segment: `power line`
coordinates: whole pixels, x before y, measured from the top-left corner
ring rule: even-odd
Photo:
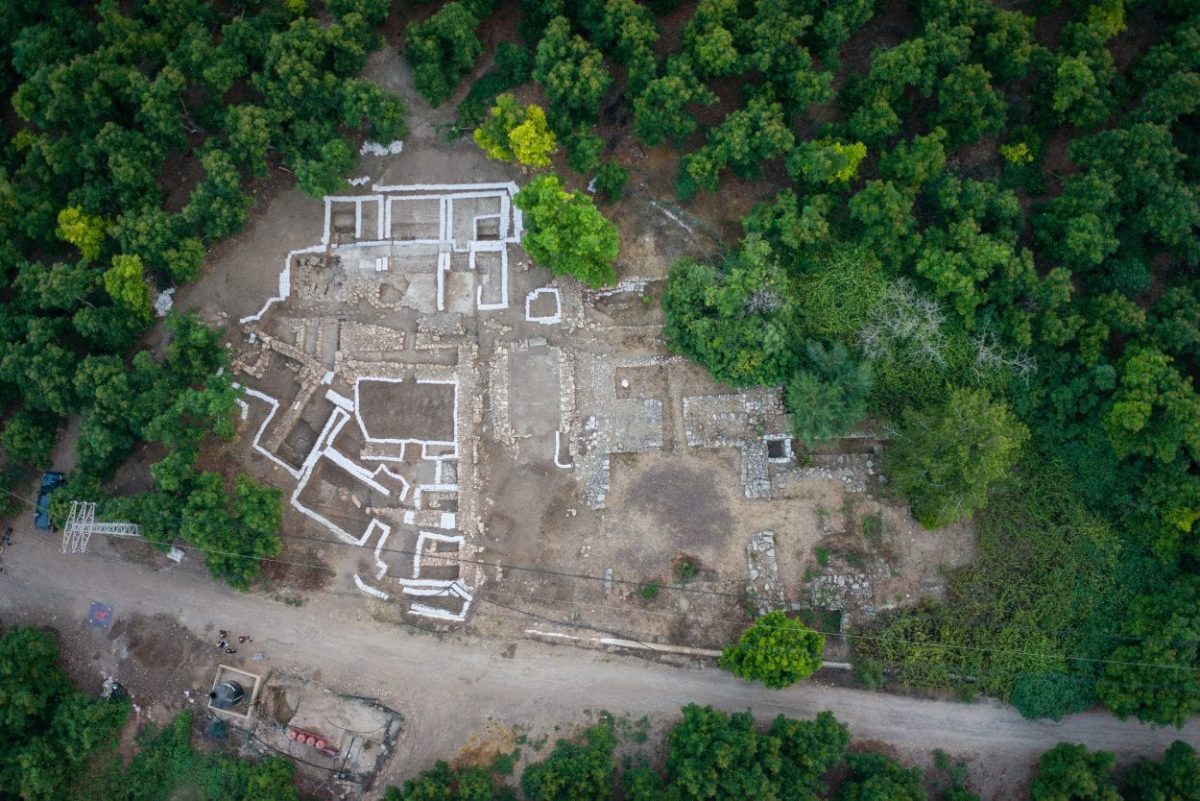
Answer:
[[[1200,673],[1200,669],[1186,666],[1056,654],[1048,655],[1033,651],[944,643],[933,641],[917,641],[851,632],[830,631],[814,628],[816,632],[825,636],[838,636],[851,640],[886,642],[951,651],[967,651],[981,653],[1041,657],[1096,664],[1110,664],[1133,667]],[[611,635],[649,645],[654,645],[652,638],[642,634],[625,632],[546,616],[539,613],[510,606],[487,596],[486,588],[476,592],[474,596],[477,602],[487,603],[516,612],[527,617],[541,620],[552,624]],[[130,560],[84,552],[84,556],[126,563]],[[715,622],[741,622],[726,618],[691,617],[687,619]],[[321,590],[326,593],[337,596],[360,598],[360,594],[329,590]],[[601,604],[593,604],[594,607],[603,608],[627,614],[630,610]],[[393,599],[379,599],[385,603],[403,605],[400,601]],[[189,571],[193,576],[204,577],[204,573]],[[509,595],[516,600],[536,600]],[[683,612],[676,617],[687,617]]]
[[[197,579],[213,581],[215,578],[210,571],[203,568],[193,570],[180,565],[172,568],[172,572],[184,573]],[[137,564],[134,560],[90,552],[80,552],[77,556],[124,564]],[[318,567],[336,576],[337,572],[327,566],[261,557],[262,561],[267,561],[303,567]],[[431,634],[440,635],[444,632],[437,629],[424,626],[406,619],[397,621],[404,625]],[[360,599],[364,597],[361,593],[353,593],[329,589],[320,589],[323,593],[342,597]],[[199,553],[202,557],[205,553],[193,545],[175,546],[186,552]],[[260,558],[249,555],[218,552],[219,555],[226,555],[237,558],[255,559]],[[54,545],[35,536],[32,540],[45,547],[54,550]],[[439,595],[425,597],[439,597]]]
[[[900,644],[946,650],[970,651],[983,653],[1046,657],[1040,652],[928,641],[917,641],[849,632],[833,632],[813,629],[822,635],[869,641],[891,642]],[[542,568],[510,565],[439,554],[449,561],[495,567],[505,570],[525,570],[530,572],[547,573],[557,576],[605,582],[605,578],[586,574],[574,574]],[[1113,664],[1200,673],[1200,668],[1190,668],[1185,666],[1138,662],[1105,658],[1053,654],[1052,658],[1096,664]],[[190,549],[203,555],[213,555],[257,560],[323,570],[336,575],[336,571],[326,566],[205,548],[188,545],[179,547],[182,551]],[[742,600],[744,595],[683,585],[662,585],[667,588],[707,595]],[[324,544],[339,544],[349,547],[361,547],[343,541],[297,535],[284,535],[289,539],[318,542]],[[380,548],[381,552],[397,553],[408,556],[418,555],[416,551],[393,548]],[[613,583],[642,587],[645,583],[614,579]],[[714,618],[699,618],[715,622],[738,622],[730,619]],[[605,608],[627,613],[627,610],[609,606]],[[556,621],[561,625],[576,625],[568,622]],[[1120,635],[1106,635],[1112,638],[1121,639]],[[628,636],[629,639],[642,640],[637,636]],[[1192,640],[1184,645],[1195,644]],[[10,492],[13,496],[28,502]],[[1027,629],[1036,632],[1040,630]]]
[[[622,632],[610,630],[583,623],[554,619],[538,613],[525,610],[485,597],[479,597],[480,601],[520,616],[525,619],[532,618],[562,626],[608,634],[614,634],[624,638],[648,644],[638,636]],[[1169,690],[1178,694],[1195,696],[1200,694],[1200,689],[1181,687],[1177,684],[1153,684],[1141,682],[1119,682],[1107,681],[1108,684],[1126,688],[1138,689]],[[127,564],[131,564],[130,560],[85,552],[81,556]],[[360,594],[343,592],[335,590],[325,590],[329,594],[357,598],[361,598]],[[1089,683],[1082,677],[1056,674],[1078,683]],[[189,575],[199,579],[212,578],[199,571],[187,571]],[[1014,678],[1021,678],[1035,674],[1023,674]],[[293,759],[293,755],[280,751]],[[47,547],[52,547],[47,543],[42,543]],[[399,603],[393,600],[388,603]],[[235,726],[231,728],[241,729]]]
[[[1040,652],[935,642],[931,641],[918,641],[849,632],[835,632],[813,628],[813,630],[825,636],[839,636],[851,640],[878,641],[949,650],[962,650],[998,654],[1028,656],[1106,664],[1113,664],[1163,669],[1179,670],[1196,673],[1200,673],[1200,669],[1178,665],[1138,662],[1095,657],[1073,656],[1061,654],[1045,654]],[[698,617],[688,619],[697,619],[712,622],[738,622],[731,619]],[[595,603],[595,607],[628,613],[630,610]],[[760,624],[765,629],[784,628]],[[671,617],[686,617],[685,613],[680,613]]]
[[[633,640],[652,647],[657,643],[639,640],[633,635],[610,631],[589,625],[567,620],[556,620],[540,614],[501,604],[492,599],[481,597],[476,600],[519,613],[525,617],[531,617],[563,626],[617,635],[621,638]],[[1151,684],[1142,682],[1114,681],[1106,679],[1107,684],[1128,688],[1149,689],[1165,689],[1187,695],[1200,695],[1200,688],[1181,688],[1177,683],[1169,684]],[[1054,674],[1078,683],[1094,683],[1083,677],[1058,673]],[[1032,674],[1026,673],[1012,676],[1013,679],[1038,677],[1045,674]],[[765,650],[754,646],[740,646],[760,650]]]
[[[547,575],[554,577],[626,586],[639,590],[650,582],[614,578],[610,580],[602,576],[557,570],[550,568],[503,563],[439,552],[439,558],[449,562],[494,568],[503,572],[528,572]],[[1058,634],[1066,633],[1084,636],[1096,636],[1123,642],[1139,642],[1150,638],[1100,632],[1088,632],[1075,628],[1042,628],[995,623],[973,623],[972,628],[1012,629],[1039,634],[1051,633]],[[739,602],[746,600],[744,593],[725,591],[680,583],[682,584],[659,584],[661,590],[726,598]],[[364,547],[338,539],[330,539],[299,534],[282,533],[281,538],[286,539],[352,548]],[[379,549],[380,553],[388,553],[410,557],[418,555],[416,551],[386,546]],[[1200,640],[1172,640],[1170,644],[1182,646],[1200,646]]]
[[[605,628],[576,621],[558,619],[503,603],[480,593],[476,597],[478,602],[488,604],[513,614],[499,616],[511,619],[535,619],[549,624],[607,635],[640,643],[649,647],[656,645],[652,639],[643,634]],[[1177,684],[1156,684],[1140,682],[1105,680],[1109,684],[1125,688],[1166,690],[1185,695],[1200,695],[1200,689],[1184,688]],[[130,560],[89,552],[81,556],[126,564],[133,564]],[[326,589],[321,592],[330,595],[362,600],[362,594]],[[423,627],[402,619],[397,622],[428,633],[439,635],[445,633]],[[212,576],[202,570],[185,570],[191,577],[202,580],[211,580]],[[1054,674],[1078,683],[1089,683],[1086,678],[1064,674]],[[393,599],[378,599],[384,603],[403,606],[400,601]],[[824,635],[834,635],[839,633],[816,630]],[[846,634],[840,636],[865,638],[863,635]],[[1032,676],[1037,674],[1021,674],[1013,679]],[[1136,664],[1111,660],[1107,660],[1119,664]],[[625,613],[629,610],[608,607]],[[1177,669],[1180,666],[1159,666]],[[930,643],[915,643],[922,646]],[[698,618],[702,620],[713,620],[709,618]],[[52,547],[47,543],[42,543],[47,547]]]
[[[845,632],[820,632],[824,635],[863,640],[888,641],[911,646],[1030,656],[1046,656],[1037,652],[1017,651],[932,641],[916,641]],[[506,571],[522,571],[546,574],[561,578],[607,582],[604,577],[522,565],[513,565],[439,553],[440,558],[458,563],[497,568]],[[307,568],[337,575],[337,571],[324,565],[225,551],[186,544],[182,546],[176,545],[181,550],[234,558],[250,559]],[[732,599],[739,601],[744,600],[744,594],[682,585],[659,585],[664,589]],[[1151,663],[1140,663],[1094,657],[1086,657],[1055,654],[1054,658],[1095,663],[1153,667]],[[345,541],[293,534],[283,534],[282,538],[356,548],[362,547]],[[1010,627],[1034,633],[1056,632],[1085,633],[1077,629],[1040,629],[1029,627]],[[1096,632],[1099,637],[1126,642],[1138,642],[1148,639]],[[398,548],[382,547],[379,552],[397,554],[411,557],[417,555],[416,551]],[[612,583],[640,588],[647,583],[613,578]],[[1188,668],[1181,666],[1162,666],[1170,669],[1200,672],[1200,668]],[[1191,646],[1200,645],[1200,641],[1176,641],[1174,645]],[[703,618],[715,622],[742,622],[729,619]],[[7,491],[3,491],[29,504],[28,500]],[[1011,628],[1000,624],[991,624],[991,628]],[[425,631],[429,629],[409,623],[415,627]],[[640,639],[629,635],[629,639]]]

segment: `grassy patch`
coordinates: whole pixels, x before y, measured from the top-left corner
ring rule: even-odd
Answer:
[[[854,640],[855,660],[874,660],[881,668],[913,686],[960,688],[1008,699],[1021,677],[1059,674],[1092,683],[1112,645],[1109,635],[1141,578],[1137,560],[1123,555],[1121,540],[1108,522],[1088,511],[1071,491],[1069,479],[1055,466],[1030,457],[1021,466],[1007,491],[997,493],[976,518],[979,552],[975,563],[950,575],[947,604],[927,602],[913,608],[883,613],[866,632],[871,637]],[[941,643],[944,647],[928,648],[926,643]],[[963,677],[976,678],[969,688]]]
[[[863,536],[873,548],[877,548],[881,543],[883,532],[883,520],[881,512],[873,514],[864,515],[861,522]]]
[[[676,573],[678,580],[681,584],[686,584],[697,576],[699,569],[695,561],[689,557],[683,557],[678,562],[676,566]]]

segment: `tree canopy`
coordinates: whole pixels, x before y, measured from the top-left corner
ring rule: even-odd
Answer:
[[[618,234],[615,226],[601,214],[589,197],[578,192],[566,191],[557,176],[548,174],[534,178],[514,196],[514,203],[524,214],[525,233],[522,242],[525,249],[535,261],[557,274],[569,275],[594,288],[615,282],[615,263],[619,248]]]
[[[910,409],[905,412],[895,441],[887,456],[886,469],[897,491],[910,500],[917,518],[927,527],[934,528],[968,517],[986,503],[988,491],[1016,461],[1021,449],[1029,439],[1028,431],[1004,405],[996,403],[985,391],[953,390],[944,403],[926,412]]]
[[[808,677],[821,667],[824,650],[824,636],[776,609],[760,617],[745,631],[737,643],[723,650],[719,665],[748,681],[760,681],[769,688],[781,689]]]
[[[1030,786],[1031,801],[1121,801],[1121,797],[1111,780],[1111,771],[1115,763],[1114,755],[1106,752],[1090,752],[1085,746],[1066,743],[1061,743],[1040,757],[1038,770]]]
[[[111,476],[141,441],[158,441],[171,450],[172,493],[191,491],[180,470],[208,434],[231,437],[237,396],[231,385],[220,340],[193,317],[174,315],[168,319],[168,355],[164,364],[136,346],[154,322],[154,293],[194,280],[203,268],[207,247],[242,230],[249,210],[248,181],[280,166],[291,171],[304,191],[318,195],[337,189],[357,160],[348,136],[396,138],[405,134],[405,108],[397,96],[357,76],[380,39],[374,29],[387,15],[387,5],[376,0],[336,0],[325,5],[320,20],[302,4],[260,3],[226,8],[198,2],[99,4],[87,14],[68,1],[9,3],[0,8],[0,81],[17,117],[0,144],[0,286],[6,290],[0,309],[0,399],[4,400],[3,443],[10,459],[44,467],[64,419],[81,420],[76,448],[82,474],[67,485],[89,487],[101,499],[99,482]],[[182,498],[161,496],[157,487],[144,516],[164,544],[177,534]],[[278,546],[270,515],[240,529],[255,533],[234,542],[226,532],[222,550],[267,553]],[[278,499],[239,497],[234,477],[210,505],[270,508]],[[216,571],[244,585],[256,570],[254,558]],[[135,506],[146,499],[113,500]]]
[[[570,20],[561,16],[551,20],[536,48],[533,77],[544,89],[550,104],[550,120],[557,132],[564,133],[579,123],[593,123],[598,113],[598,102],[611,85],[611,77],[604,65],[601,52],[579,35],[572,33]]]
[[[867,398],[873,385],[873,375],[869,364],[853,362],[844,346],[837,342],[827,347],[818,341],[806,344],[806,365],[796,372],[787,384],[784,398],[792,419],[793,433],[810,448],[819,440],[833,439],[848,433],[853,426],[865,418],[867,409]]]
[[[528,801],[606,801],[611,798],[614,767],[612,755],[616,743],[611,723],[603,722],[587,729],[579,742],[562,739],[545,759],[526,768],[521,778],[521,786]]]
[[[666,732],[665,742],[652,767],[646,747],[637,747],[644,739],[643,721],[632,725],[601,712],[599,721],[560,741],[544,756],[522,750],[497,755],[489,765],[452,767],[443,761],[385,793],[386,801],[508,801],[556,798],[600,799],[623,798],[629,801],[742,801],[749,799],[868,801],[979,801],[980,796],[970,790],[967,763],[953,761],[942,750],[934,750],[932,771],[910,766],[887,755],[867,750],[867,744],[852,744],[848,728],[826,710],[808,721],[780,716],[769,722],[758,722],[750,712],[731,713],[690,703]],[[1104,799],[1111,801],[1190,801],[1196,797],[1199,761],[1193,747],[1177,740],[1158,761],[1142,758],[1122,778],[1119,795],[1112,775],[1113,755],[1064,742],[1042,754],[1030,787],[1033,800]],[[520,794],[509,782],[515,763],[526,758]]]
[[[525,166],[539,168],[550,166],[551,157],[557,150],[556,136],[548,128],[545,113],[538,105],[528,105],[522,108],[511,94],[505,93],[498,96],[486,119],[474,132],[474,140],[490,158],[506,161],[515,161]]]
[[[4,746],[6,757],[0,764],[0,792],[31,801],[53,801],[64,797],[69,786],[81,776],[92,756],[107,745],[123,725],[129,710],[129,701],[102,699],[75,691],[59,664],[59,646],[54,633],[33,628],[20,627],[7,630],[0,638],[0,742]]]
[[[798,357],[793,323],[795,308],[787,274],[767,242],[753,235],[736,251],[717,264],[686,259],[677,262],[669,276],[662,300],[666,319],[664,335],[671,348],[705,365],[716,379],[734,386],[780,383],[790,373]]]
[[[417,90],[435,108],[449,98],[460,81],[472,68],[484,49],[475,32],[481,20],[491,9],[491,0],[465,0],[447,3],[425,22],[409,24],[405,32],[406,45],[403,53],[413,69]]]

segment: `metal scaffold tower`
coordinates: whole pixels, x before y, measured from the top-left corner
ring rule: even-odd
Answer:
[[[95,502],[72,501],[69,514],[63,529],[62,553],[83,553],[92,534],[120,537],[140,537],[140,526],[126,522],[95,522]]]

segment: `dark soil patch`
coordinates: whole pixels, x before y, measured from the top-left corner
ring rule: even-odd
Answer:
[[[659,399],[667,402],[669,394],[667,368],[662,365],[648,365],[646,366],[617,368],[614,379],[616,383],[615,390],[617,399]]]
[[[668,463],[655,466],[646,472],[639,485],[630,494],[630,503],[633,510],[648,513],[660,527],[677,529],[690,545],[703,545],[715,543],[727,534],[734,524],[729,507],[720,502],[722,497],[712,473]]]
[[[418,383],[415,379],[399,382],[362,380],[358,387],[359,411],[371,437],[390,440],[419,440],[447,442],[454,440],[454,405],[456,390],[455,385],[436,383]]]
[[[1109,42],[1109,50],[1112,55],[1117,72],[1123,74],[1157,42],[1162,42],[1167,26],[1165,22],[1156,16],[1152,5],[1145,5],[1128,13],[1126,29]]]
[[[166,450],[161,443],[142,443],[131,457],[119,467],[113,477],[106,484],[106,489],[111,495],[124,497],[150,491],[153,487],[153,480],[148,467],[166,456]]]
[[[850,74],[864,74],[869,70],[870,56],[875,50],[894,46],[910,36],[916,27],[916,20],[909,3],[904,0],[888,0],[882,9],[876,12],[870,21],[850,38],[839,53],[841,67],[835,79],[835,90]]]
[[[670,12],[656,19],[659,34],[659,38],[655,46],[655,52],[660,58],[664,58],[674,53],[681,51],[683,46],[683,32],[694,16],[697,2],[683,2]]]
[[[160,172],[158,183],[165,193],[164,210],[169,213],[177,213],[185,207],[195,187],[204,179],[206,174],[195,149],[190,149],[185,152],[173,151],[168,155]]]
[[[1073,18],[1073,12],[1069,5],[1065,4],[1037,16],[1034,31],[1034,38],[1040,44],[1050,49],[1056,49],[1059,44],[1063,27]]]
[[[1053,197],[1061,194],[1063,180],[1070,175],[1078,171],[1078,167],[1072,163],[1068,155],[1068,146],[1079,136],[1073,126],[1065,126],[1056,130],[1053,135],[1046,139],[1043,148],[1043,170],[1047,178],[1047,197]]]
[[[295,710],[287,703],[286,688],[278,687],[270,687],[268,691],[271,693],[272,699],[271,703],[274,711],[273,717],[278,724],[282,725],[290,721],[295,714]]]
[[[958,176],[980,179],[990,179],[999,177],[1001,165],[998,153],[999,141],[994,137],[985,137],[974,143],[964,146],[950,156],[948,161],[951,168]]]
[[[616,324],[633,325],[643,325],[660,321],[659,313],[662,307],[654,303],[651,295],[638,292],[628,291],[595,298],[594,310],[608,317]],[[652,298],[647,301],[642,298]]]
[[[335,572],[322,561],[314,548],[293,543],[284,538],[284,551],[279,555],[261,563],[260,581],[264,584],[267,591],[286,589],[298,591],[315,591],[323,589],[334,577]]]
[[[175,619],[166,615],[145,616],[133,613],[127,617],[118,615],[107,635],[108,640],[122,644],[125,655],[122,659],[118,678],[132,693],[135,700],[150,699],[181,708],[184,702],[183,691],[203,682],[219,653],[214,643],[202,642]]]

